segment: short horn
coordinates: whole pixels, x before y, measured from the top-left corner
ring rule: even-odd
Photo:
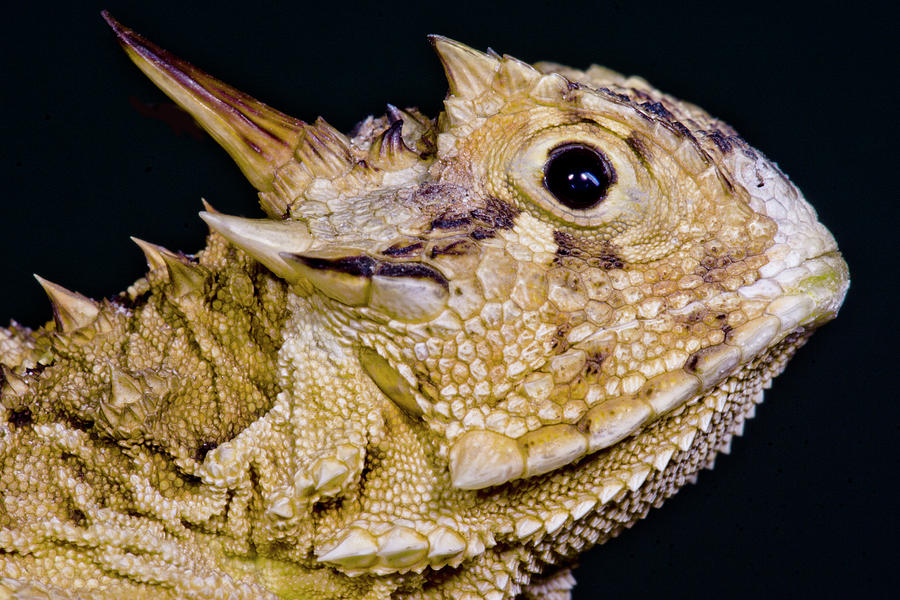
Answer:
[[[465,45],[445,37],[437,35],[430,35],[429,39],[442,62],[452,96],[469,99],[474,98],[491,89],[492,82],[500,65],[498,58],[475,50]]]

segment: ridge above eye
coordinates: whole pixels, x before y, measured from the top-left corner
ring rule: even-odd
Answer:
[[[615,171],[604,155],[592,147],[578,143],[569,143],[558,146],[549,152],[549,156],[544,168],[543,186],[563,205],[574,210],[584,210],[594,207],[606,198],[607,191],[616,180]]]

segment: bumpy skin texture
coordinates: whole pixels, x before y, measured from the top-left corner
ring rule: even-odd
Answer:
[[[257,188],[268,219],[239,219],[208,210],[201,215],[212,228],[206,249],[190,258],[138,240],[151,270],[124,293],[99,303],[42,280],[54,305],[55,321],[40,330],[0,329],[0,597],[111,598],[567,598],[574,581],[566,567],[579,552],[618,534],[712,463],[762,399],[762,391],[814,329],[835,316],[849,284],[847,269],[829,233],[783,173],[718,120],[635,79],[596,66],[584,71],[484,54],[443,38],[432,39],[451,83],[443,114],[433,121],[411,108],[364,120],[349,138],[319,120],[310,124],[288,117],[224,85],[109,19],[131,59],[222,144]],[[575,143],[601,152],[616,175],[603,201],[587,209],[567,209],[544,184],[545,165],[554,152]]]

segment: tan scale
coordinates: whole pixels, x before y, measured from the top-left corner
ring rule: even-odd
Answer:
[[[224,147],[258,191],[266,218],[245,219],[207,209],[199,215],[212,229],[206,248],[192,258],[137,239],[151,270],[121,294],[99,303],[39,278],[53,305],[54,321],[40,329],[0,328],[0,597],[119,598],[567,598],[574,583],[568,567],[578,553],[616,535],[708,467],[753,414],[765,388],[814,329],[836,316],[850,280],[834,241],[787,177],[725,124],[637,79],[595,66],[585,71],[480,52],[442,37],[431,37],[451,88],[437,119],[389,105],[385,116],[366,118],[349,138],[319,118],[308,124],[268,107],[157,47],[105,15],[130,58]],[[602,181],[592,202],[574,201],[559,190],[550,168],[567,156],[589,157]]]

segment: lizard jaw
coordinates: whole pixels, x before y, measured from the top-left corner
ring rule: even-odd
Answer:
[[[838,251],[829,251],[737,290],[745,298],[770,300],[764,314],[734,329],[723,343],[703,349],[690,356],[683,367],[651,378],[635,393],[611,399],[588,410],[576,424],[557,424],[544,426],[515,440],[496,432],[477,430],[466,432],[455,441],[449,452],[449,467],[453,486],[460,489],[483,489],[516,479],[540,475],[571,463],[589,454],[605,449],[639,432],[668,413],[695,400],[701,399],[735,371],[757,359],[797,330],[811,330],[834,318],[849,286],[849,274],[846,264]]]

